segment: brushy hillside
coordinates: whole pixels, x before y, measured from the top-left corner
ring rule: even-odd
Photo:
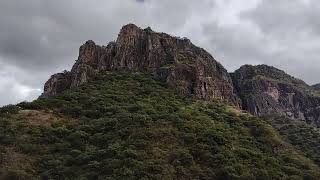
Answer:
[[[164,84],[151,78],[147,75],[139,73],[117,73],[105,72],[89,83],[51,98],[37,100],[31,103],[22,103],[17,106],[8,106],[0,109],[0,179],[106,179],[259,179],[320,179],[320,173],[319,167],[281,139],[276,130],[266,122],[258,118],[240,112],[221,103],[201,101],[190,97],[182,97],[177,95]]]
[[[265,118],[266,120],[270,122],[273,127],[277,129],[284,138],[298,149],[302,151],[307,157],[313,160],[316,164],[320,166],[320,155],[319,151],[320,147],[320,129],[306,123],[302,121],[298,121],[286,118],[286,117],[274,115],[275,116],[269,116]]]

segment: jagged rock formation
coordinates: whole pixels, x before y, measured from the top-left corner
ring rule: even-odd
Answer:
[[[232,74],[234,85],[242,101],[243,108],[255,115],[261,116],[274,113],[279,113],[287,116],[293,119],[300,119],[316,125],[320,127],[320,97],[317,96],[312,87],[301,80],[294,78],[282,71],[270,66],[264,65],[253,66],[249,65],[245,65],[233,73]]]
[[[234,91],[231,78],[223,66],[219,63],[205,50],[194,45],[188,39],[173,37],[163,33],[154,32],[150,28],[142,29],[132,24],[128,24],[122,28],[115,42],[111,42],[106,46],[101,46],[97,45],[92,41],[88,41],[80,47],[79,55],[78,59],[70,72],[60,73],[53,75],[45,85],[43,96],[51,96],[70,88],[76,87],[86,82],[96,75],[100,71],[114,71],[123,69],[126,70],[148,72],[153,73],[155,77],[167,82],[172,87],[176,89],[181,95],[194,95],[200,98],[207,99],[221,99],[239,106],[239,101]]]
[[[72,76],[70,72],[64,71],[66,72],[60,73],[58,73],[51,76],[49,80],[45,83],[44,88],[45,95],[50,95],[52,96],[62,92],[63,91],[67,89],[71,86],[71,81],[70,81]],[[46,92],[50,92],[50,94],[46,94]]]
[[[222,65],[215,60],[210,54],[203,49],[192,44],[189,39],[173,37],[167,34],[154,32],[150,28],[142,29],[132,24],[128,24],[122,28],[115,42],[111,42],[106,46],[99,46],[90,40],[80,47],[78,59],[72,68],[70,72],[59,73],[52,76],[45,84],[43,96],[53,96],[67,89],[73,88],[87,82],[94,77],[101,71],[117,71],[121,70],[136,71],[151,73],[157,78],[168,83],[172,87],[179,93],[183,95],[194,95],[203,99],[221,99],[240,107],[242,103],[244,109],[255,115],[261,116],[273,113],[280,113],[294,119],[301,119],[320,126],[320,93],[317,89],[319,85],[311,87],[301,80],[295,78],[288,75],[284,72],[275,68],[265,65],[253,66],[247,65],[243,66],[230,76]]]

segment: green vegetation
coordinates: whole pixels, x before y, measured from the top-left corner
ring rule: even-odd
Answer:
[[[320,96],[320,91],[315,89],[315,88],[310,86],[303,81],[294,77],[289,75],[283,71],[273,67],[265,65],[258,65],[256,66],[247,66],[247,68],[252,68],[250,76],[251,76],[252,80],[258,80],[264,79],[270,81],[274,81],[272,82],[287,84],[292,86],[301,91],[314,96]]]
[[[261,179],[320,179],[320,170],[318,166],[295,150],[291,145],[284,142],[276,131],[264,120],[242,113],[217,102],[207,102],[177,95],[163,83],[153,79],[147,75],[139,73],[105,73],[100,75],[93,81],[75,89],[67,91],[55,97],[44,99],[39,99],[31,103],[21,103],[17,105],[21,111],[16,111],[17,107],[10,107],[6,110],[0,109],[6,115],[0,115],[0,179],[109,179]]]
[[[317,128],[304,122],[292,120],[282,116],[270,116],[265,118],[280,132],[280,133],[286,140],[292,144],[298,149],[302,151],[307,157],[313,160],[316,164],[320,166],[320,156],[319,152],[320,146],[320,130]]]

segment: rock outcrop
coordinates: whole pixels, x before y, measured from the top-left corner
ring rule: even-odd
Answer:
[[[44,92],[42,96],[53,96],[60,93],[69,88],[70,88],[71,84],[71,80],[72,76],[70,72],[64,71],[66,72],[60,73],[58,73],[51,76],[49,80],[45,83],[44,88]]]
[[[276,68],[264,65],[253,66],[249,65],[245,65],[238,70],[231,74],[233,79],[234,85],[241,99],[243,108],[255,115],[261,116],[274,113],[286,115],[290,118],[303,120],[320,127],[320,97],[315,94],[313,88],[301,80],[295,78]]]
[[[158,33],[151,30],[150,28],[142,29],[133,24],[128,24],[122,28],[115,42],[111,42],[106,46],[99,46],[90,40],[80,47],[78,59],[70,72],[60,73],[52,76],[45,85],[43,96],[50,96],[58,94],[64,90],[78,86],[88,81],[101,71],[113,71],[122,70],[139,71],[153,74],[157,78],[168,83],[172,87],[176,89],[179,94],[186,95],[194,95],[203,99],[220,99],[231,103],[238,106],[240,101],[234,91],[232,81],[230,76],[224,67],[219,63],[205,50],[194,45],[188,39],[173,37],[164,33]]]

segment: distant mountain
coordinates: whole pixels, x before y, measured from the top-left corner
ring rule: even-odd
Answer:
[[[318,84],[316,84],[311,87],[315,88],[316,90],[320,90],[320,83]]]
[[[255,115],[262,116],[275,113],[284,115],[293,119],[299,119],[320,127],[320,99],[319,92],[301,80],[295,78],[285,73],[285,72],[270,66],[264,65],[253,66],[249,65],[246,65],[232,73],[234,85],[242,102],[243,109],[247,110]]]
[[[320,156],[318,152],[320,140],[319,128],[320,124],[320,99],[318,90],[276,68],[265,65],[252,66],[245,65],[231,74],[205,50],[194,45],[188,39],[175,37],[162,33],[155,32],[149,28],[142,29],[131,23],[122,28],[116,41],[101,47],[90,40],[80,47],[78,59],[70,71],[55,74],[45,83],[43,95],[31,103],[25,102],[0,108],[0,179],[180,179],[215,179],[219,180],[238,179],[293,179],[316,180],[320,179]]]

